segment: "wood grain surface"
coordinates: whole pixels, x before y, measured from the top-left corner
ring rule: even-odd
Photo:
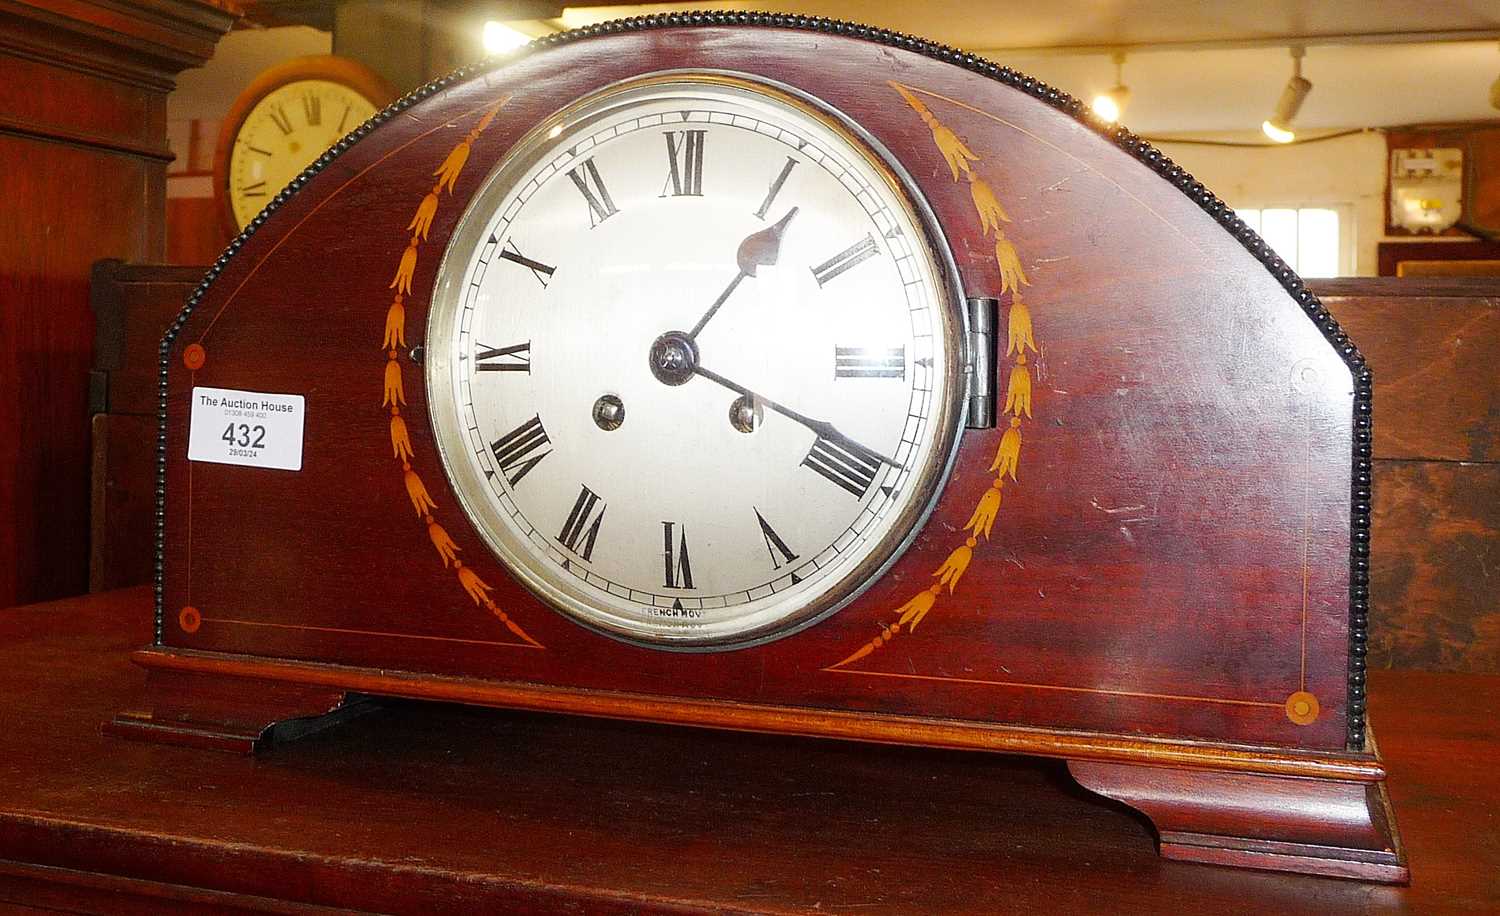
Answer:
[[[1500,358],[1500,279],[1406,280],[1351,278],[1310,284],[1366,353],[1375,378],[1375,488],[1371,567],[1372,630],[1369,663],[1372,667],[1500,673],[1500,604],[1495,598],[1500,522],[1500,390],[1495,367]]]
[[[94,263],[90,283],[90,299],[95,321],[93,411],[117,414],[156,417],[158,398],[159,354],[160,340],[206,272],[207,267],[154,264],[127,264],[115,259],[107,259]]]
[[[1323,302],[1361,347],[1375,376],[1376,425],[1374,445],[1376,459],[1488,462],[1500,461],[1500,375],[1494,370],[1500,351],[1500,280],[1469,286],[1463,295],[1423,295],[1420,287],[1408,292],[1401,287],[1405,281],[1365,283],[1362,292],[1324,296]]]
[[[88,385],[93,328],[89,307],[89,269],[99,257],[157,261],[163,254],[165,166],[171,156],[166,143],[165,96],[179,70],[203,63],[234,17],[223,6],[192,0],[128,0],[108,3],[24,0],[0,8],[0,195],[5,215],[0,225],[0,388],[7,394],[0,402],[0,518],[0,604],[82,592],[88,581],[89,452]]]
[[[1075,787],[1060,762],[660,727],[407,702],[253,759],[100,737],[97,723],[140,699],[144,674],[125,659],[146,636],[147,589],[0,612],[0,696],[8,697],[0,743],[0,900],[96,914],[220,912],[231,907],[301,913],[314,906],[401,912],[1079,913],[1484,913],[1500,908],[1500,795],[1493,777],[1500,761],[1500,678],[1380,671],[1372,686],[1372,711],[1415,878],[1409,889],[1189,864],[1158,859],[1150,828],[1130,812]]]
[[[100,591],[150,582],[154,559],[155,445],[159,427],[155,412],[160,339],[206,271],[203,267],[127,264],[112,258],[94,263],[88,293],[94,317],[94,353],[89,385],[92,457],[89,556],[89,590]]]
[[[854,38],[785,29],[666,29],[613,34],[556,46],[442,90],[406,110],[345,151],[275,211],[227,264],[176,338],[169,371],[167,540],[163,643],[169,647],[598,690],[1194,738],[1335,752],[1346,745],[1352,389],[1351,372],[1275,276],[1189,197],[1109,140],[1036,97],[931,57]],[[535,600],[486,552],[446,484],[430,433],[420,376],[403,363],[412,466],[437,504],[434,514],[507,621],[472,602],[412,511],[380,398],[381,340],[394,278],[410,274],[412,292],[403,306],[409,344],[420,338],[438,258],[464,204],[511,145],[542,118],[589,91],[663,67],[723,68],[771,77],[822,98],[868,129],[918,183],[953,251],[966,295],[1006,298],[994,241],[975,212],[976,190],[955,178],[933,121],[963,141],[1013,220],[1004,227],[1027,268],[1026,298],[1041,345],[1021,469],[988,544],[977,545],[963,581],[914,631],[885,639],[910,596],[931,587],[987,487],[1002,429],[968,432],[935,513],[902,558],[863,596],[822,624],[766,646],[728,653],[674,655],[627,646],[585,631]],[[309,424],[302,472],[290,475],[184,461],[190,391],[193,385],[306,394]],[[467,159],[418,247],[409,228],[441,165],[468,136]],[[1318,710],[1300,724],[1288,716],[1288,699],[1308,692]],[[856,665],[832,668],[879,635],[881,649]],[[520,626],[546,649],[524,647],[505,621]],[[206,359],[195,371],[182,362],[189,346]]]
[[[1500,673],[1500,605],[1495,596],[1500,577],[1500,463],[1470,465],[1447,462],[1377,462],[1371,596],[1384,610],[1372,636],[1370,662],[1374,667]]]

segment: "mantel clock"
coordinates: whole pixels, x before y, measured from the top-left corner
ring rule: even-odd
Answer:
[[[908,37],[817,18],[728,13],[659,16],[570,32],[431,84],[356,127],[251,220],[172,326],[162,345],[156,640],[134,658],[150,671],[146,702],[111,723],[117,734],[251,751],[278,722],[350,711],[361,696],[399,696],[704,726],[1063,757],[1082,785],[1143,810],[1172,858],[1391,881],[1407,877],[1364,707],[1370,489],[1370,374],[1357,350],[1296,276],[1222,201],[1130,131],[1096,122],[1079,101],[1008,69]]]

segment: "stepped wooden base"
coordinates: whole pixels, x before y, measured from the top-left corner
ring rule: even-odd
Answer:
[[[122,711],[101,727],[105,733],[124,738],[244,754],[250,754],[274,735],[279,740],[290,740],[333,726],[376,708],[374,699],[350,696],[343,690],[251,678],[158,671],[148,673],[145,709]]]
[[[1145,813],[1158,831],[1161,856],[1171,859],[1403,884],[1410,878],[1383,783],[1192,770],[1092,761],[1069,760],[1069,771],[1086,788]]]
[[[321,730],[378,707],[380,695],[752,731],[1060,757],[1083,787],[1142,811],[1158,829],[1161,855],[1172,859],[1405,884],[1408,874],[1384,789],[1385,770],[1375,754],[1346,755],[1231,747],[1195,741],[1060,732],[1004,725],[686,699],[419,675],[300,662],[154,649],[133,656],[149,670],[146,711],[124,711],[104,726],[107,733],[134,739],[251,754],[270,739],[288,740]]]

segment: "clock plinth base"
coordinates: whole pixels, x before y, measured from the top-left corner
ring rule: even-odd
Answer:
[[[377,708],[377,702],[367,698],[352,699],[344,690],[240,677],[153,670],[148,673],[146,697],[142,709],[122,711],[101,726],[104,732],[118,737],[242,754],[253,754],[273,733],[277,741],[292,740],[339,724]]]
[[[1083,787],[1134,808],[1151,820],[1158,833],[1161,856],[1169,859],[1399,884],[1409,883],[1409,874],[1383,781],[1367,782],[1308,777],[1292,777],[1146,766],[1097,761],[1068,760],[1069,771]]]

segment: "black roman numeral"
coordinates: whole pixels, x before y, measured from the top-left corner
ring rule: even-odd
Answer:
[[[352,103],[347,103],[338,125],[336,129],[338,133],[343,134],[348,118],[352,111]]]
[[[905,364],[905,345],[895,348],[835,347],[835,378],[904,378]]]
[[[867,233],[863,239],[816,267],[810,268],[820,287],[879,252],[879,248],[871,235]]]
[[[528,268],[544,289],[548,286],[548,282],[555,272],[555,268],[523,255],[512,240],[507,240],[499,255],[501,258]]]
[[[586,561],[590,560],[606,507],[597,495],[586,486],[582,486],[580,493],[558,539],[563,546],[581,557]]]
[[[544,458],[551,453],[551,449],[537,451],[551,444],[538,416],[535,416],[491,444],[491,450],[501,471],[513,487]]]
[[[705,129],[665,132],[666,143],[670,169],[668,178],[659,197],[668,196],[668,185],[672,196],[702,196],[702,176]]]
[[[665,587],[676,589],[694,589],[685,526],[681,530],[680,540],[675,541],[673,536],[675,523],[664,521],[664,563]]]
[[[881,467],[881,461],[878,456],[854,442],[841,438],[835,439],[819,436],[802,463],[826,479],[850,493],[862,499],[872,484]]]
[[[591,228],[597,225],[618,212],[591,157],[566,173],[584,197],[589,208]]]
[[[239,188],[238,191],[242,196],[249,197],[264,197],[266,193],[266,181],[262,181]]]
[[[778,175],[772,183],[762,204],[755,214],[758,218],[764,219],[791,172],[799,162],[789,155],[785,164]]]
[[[755,514],[774,568],[779,570],[783,562],[789,563],[799,558],[793,553],[785,542],[769,524],[756,508],[752,507]],[[782,559],[778,560],[778,552]]]
[[[302,99],[306,122],[310,126],[317,126],[321,124],[321,97],[314,93],[308,92],[303,94]]]
[[[523,372],[530,374],[530,341],[522,343],[498,348],[491,348],[482,343],[478,344],[474,359],[476,371]]]
[[[292,131],[292,124],[283,107],[279,104],[272,106],[268,113],[271,119],[284,135],[289,135]]]

